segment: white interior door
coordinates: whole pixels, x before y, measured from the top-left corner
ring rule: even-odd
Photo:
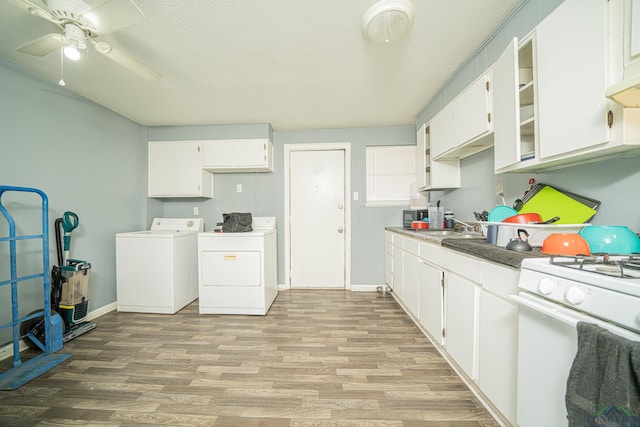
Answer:
[[[345,150],[336,150],[289,151],[289,216],[290,220],[289,231],[290,287],[305,287],[344,288],[346,283],[346,251],[345,238],[347,234],[345,217]]]

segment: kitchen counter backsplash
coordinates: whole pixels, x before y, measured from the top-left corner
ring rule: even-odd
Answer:
[[[487,243],[485,238],[480,236],[478,238],[438,236],[431,235],[427,232],[414,231],[400,227],[385,227],[385,230],[398,233],[402,235],[437,244],[461,252],[514,268],[520,268],[522,260],[526,258],[537,257],[549,257],[540,252],[540,248],[535,248],[530,252],[519,252],[505,249],[505,248]]]

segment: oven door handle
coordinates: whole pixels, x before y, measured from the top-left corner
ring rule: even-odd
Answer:
[[[569,325],[576,327],[579,319],[561,313],[557,310],[542,306],[531,300],[520,295],[510,295],[511,299],[526,307]]]

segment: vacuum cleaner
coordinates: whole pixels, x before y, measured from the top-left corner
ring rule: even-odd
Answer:
[[[71,242],[71,233],[79,226],[79,219],[75,213],[67,211],[62,217],[55,220],[55,233],[58,265],[52,267],[51,278],[51,306],[52,316],[61,316],[63,328],[62,335],[63,341],[66,342],[92,330],[97,327],[95,322],[83,321],[86,317],[88,312],[90,272],[91,266],[89,262],[69,258]],[[27,344],[44,349],[44,319],[40,317],[27,322],[23,322],[21,326],[21,335],[28,337]],[[61,240],[61,228],[65,232]]]

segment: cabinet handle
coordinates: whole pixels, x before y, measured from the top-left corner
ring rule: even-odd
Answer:
[[[488,80],[486,83],[486,91],[489,92],[490,90],[490,83]]]
[[[607,124],[609,128],[612,128],[613,122],[613,113],[610,109],[607,114]]]
[[[491,113],[488,113],[487,116],[488,123],[491,123]]]

